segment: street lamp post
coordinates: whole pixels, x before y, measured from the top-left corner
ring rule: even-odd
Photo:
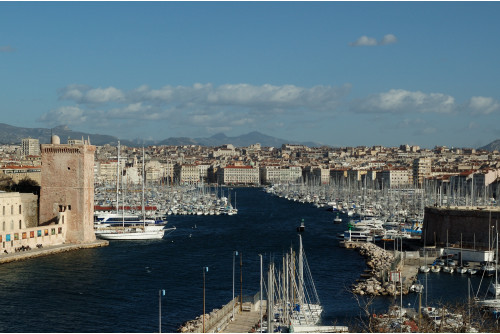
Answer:
[[[165,291],[166,290],[163,289],[159,290],[159,333],[161,333],[161,327],[162,329],[161,324],[161,297],[164,296],[165,296]]]
[[[205,333],[205,273],[208,272],[208,267],[203,267],[203,333]]]
[[[238,256],[238,251],[233,251],[233,306],[232,315],[232,319],[234,319],[234,309],[235,301],[234,303],[235,295],[235,256]]]
[[[240,255],[240,312],[242,312],[242,255]]]
[[[262,333],[262,307],[263,295],[262,297],[263,289],[263,267],[262,254],[259,254],[260,260],[260,300],[259,304],[260,316],[260,333]]]

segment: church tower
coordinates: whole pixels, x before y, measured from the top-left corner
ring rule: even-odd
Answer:
[[[90,145],[90,140],[74,141],[70,144],[60,144],[59,136],[53,135],[50,144],[41,144],[42,166],[40,200],[40,216],[39,225],[45,225],[58,222],[59,213],[66,211],[66,220],[58,223],[66,224],[66,241],[70,243],[85,243],[95,241],[96,237],[93,229],[94,201],[94,154],[97,147]]]

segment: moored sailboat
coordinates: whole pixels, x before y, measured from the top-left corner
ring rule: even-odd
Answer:
[[[146,220],[144,209],[144,150],[143,148],[142,175],[142,220],[137,219],[140,217],[127,215],[127,223],[125,219],[125,214],[122,208],[122,222],[121,224],[106,222],[97,222],[94,226],[94,231],[97,238],[108,240],[150,240],[161,239],[165,236],[167,232],[172,233],[176,228],[174,227],[170,228],[166,228],[166,221]],[[117,173],[117,204],[118,202],[119,174],[121,173]],[[120,153],[120,146],[118,141],[118,167],[119,169]],[[116,218],[118,214],[111,214]]]

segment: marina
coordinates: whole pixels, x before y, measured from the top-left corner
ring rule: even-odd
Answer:
[[[0,316],[0,331],[25,332],[30,330],[30,323],[41,318],[45,319],[36,330],[43,332],[158,332],[158,290],[165,289],[165,296],[161,297],[161,323],[163,332],[176,332],[187,320],[199,318],[203,313],[203,268],[208,267],[209,271],[205,273],[205,307],[207,315],[221,308],[233,299],[233,288],[237,297],[242,292],[245,301],[253,301],[260,288],[260,253],[265,264],[273,260],[277,263],[291,248],[298,249],[299,243],[297,225],[304,218],[306,228],[301,234],[311,273],[323,310],[319,326],[350,326],[359,322],[360,306],[350,289],[367,269],[366,259],[355,250],[340,247],[336,235],[346,229],[346,223],[334,224],[332,211],[317,208],[309,203],[298,203],[270,195],[258,188],[238,188],[238,215],[213,216],[184,215],[170,216],[169,225],[176,228],[175,232],[160,240],[132,241],[109,241],[109,246],[64,253],[4,264],[0,268],[2,291],[6,307]],[[476,288],[480,285],[481,276],[436,273],[418,274],[417,281],[423,283],[427,280],[422,297],[423,304],[435,307],[442,301],[464,301],[467,297],[467,279]],[[400,296],[378,296],[369,307],[378,313],[385,313],[390,305],[399,301]],[[418,305],[418,294],[410,293],[401,297],[403,305]],[[25,321],[10,323],[6,320],[14,317],[21,308]],[[486,279],[481,285],[483,289],[479,296],[487,289]],[[392,250],[394,245],[387,241],[386,248]],[[416,259],[412,267],[418,269],[419,263]],[[238,254],[233,263],[233,255],[236,250]],[[241,269],[242,283],[238,280]],[[434,260],[429,252],[429,261]]]

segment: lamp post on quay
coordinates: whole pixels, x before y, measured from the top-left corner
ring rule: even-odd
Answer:
[[[232,315],[232,319],[234,319],[234,309],[235,301],[234,303],[235,295],[235,256],[238,256],[238,251],[233,251],[233,306]]]
[[[205,333],[205,273],[208,272],[208,267],[203,267],[203,333]]]

